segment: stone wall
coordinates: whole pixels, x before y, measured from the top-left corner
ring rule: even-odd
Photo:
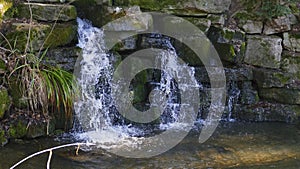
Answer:
[[[211,41],[217,50],[225,68],[227,83],[227,106],[224,114],[224,118],[232,118],[240,120],[253,121],[266,121],[297,122],[300,114],[300,85],[299,81],[300,55],[299,45],[300,41],[300,16],[299,18],[300,5],[298,1],[287,3],[285,1],[277,2],[280,4],[262,4],[260,8],[259,2],[252,4],[248,1],[238,0],[216,0],[208,1],[196,0],[173,1],[164,0],[160,1],[150,0],[145,1],[141,0],[116,0],[113,7],[104,7],[105,14],[117,15],[114,8],[119,7],[123,9],[118,14],[126,14],[128,6],[136,6],[140,7],[142,11],[155,11],[167,13],[182,17],[197,26],[204,32]],[[142,43],[149,41],[149,37],[143,35],[139,35],[123,41],[120,48],[116,50],[122,55],[127,54],[140,49],[150,47]],[[205,70],[199,60],[195,60],[191,51],[180,44],[172,43],[176,48],[180,57],[184,58],[191,65],[196,66],[198,80],[205,84],[209,77],[201,77]],[[202,116],[205,116],[207,106],[203,106]],[[121,28],[116,31],[129,31]],[[156,41],[162,40],[159,37]],[[139,32],[140,30],[130,30]]]
[[[48,49],[45,63],[58,65],[71,72],[80,51],[76,46],[76,15],[90,20],[94,25],[101,26],[127,14],[143,11],[158,11],[180,16],[194,24],[207,35],[217,50],[225,68],[227,84],[227,106],[223,117],[249,121],[278,121],[296,123],[300,114],[300,18],[299,13],[300,7],[298,2],[287,4],[281,2],[288,10],[279,16],[274,15],[266,16],[262,10],[262,15],[257,15],[255,10],[259,9],[256,4],[248,4],[241,0],[181,0],[177,1],[171,0],[116,0],[112,1],[90,0],[77,0],[73,2],[57,0],[31,0],[30,4],[24,1],[19,1],[4,14],[4,20],[1,25],[1,31],[17,49],[24,50],[29,28],[31,29],[31,42],[30,49],[36,51]],[[135,51],[152,46],[148,41],[161,43],[166,37],[145,35],[137,35],[124,40],[114,47],[114,51],[123,57]],[[20,98],[17,91],[10,91],[4,86],[0,86],[0,119],[13,115],[10,107],[21,109],[24,98]],[[192,65],[196,67],[197,79],[205,85],[209,80],[202,63],[194,59],[192,51],[174,40],[173,46],[177,49],[179,56]],[[139,32],[152,27],[151,16],[145,16],[145,18],[135,18],[134,23],[121,23],[120,27],[115,28],[113,33]],[[7,68],[5,59],[1,58],[0,63],[0,76],[4,75]],[[210,101],[204,98],[201,117],[205,116]],[[146,96],[142,90],[136,90],[136,100],[143,101]],[[150,81],[150,77],[137,78],[136,84],[144,84]],[[27,137],[36,137],[45,134],[45,130],[33,132]],[[21,128],[27,125],[17,122],[11,125]],[[28,19],[32,16],[33,24],[29,27]],[[205,96],[209,96],[208,91],[203,90]],[[138,89],[146,89],[147,87],[141,85]],[[0,46],[8,47],[3,42]],[[21,137],[12,130],[11,133]],[[27,133],[20,132],[23,137]],[[146,73],[140,76],[150,76]],[[31,9],[32,15],[30,14],[29,5]],[[0,135],[3,133],[0,127]],[[3,83],[2,77],[0,83]]]

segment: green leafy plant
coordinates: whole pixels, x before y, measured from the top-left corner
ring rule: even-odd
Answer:
[[[35,51],[32,49],[31,38],[31,27],[33,24],[31,7],[29,5],[29,9],[31,16],[29,20],[29,29],[27,35],[27,42],[23,51],[17,48],[17,37],[12,45],[11,43],[11,39],[7,39],[0,31],[0,36],[4,39],[5,43],[0,43],[0,55],[7,65],[6,81],[8,86],[10,81],[12,81],[19,86],[23,98],[26,98],[26,101],[30,110],[35,113],[41,113],[47,120],[49,117],[49,112],[53,113],[56,111],[64,110],[66,120],[72,119],[73,102],[78,91],[78,87],[73,75],[73,74],[62,69],[60,67],[44,64],[43,61],[49,49],[43,50],[45,43],[51,34],[57,22],[55,22],[50,32],[44,41],[39,51]]]

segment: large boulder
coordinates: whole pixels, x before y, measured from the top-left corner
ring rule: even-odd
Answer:
[[[282,40],[280,37],[274,36],[261,36],[251,35],[246,38],[248,38],[248,42],[246,50],[245,59],[245,63],[247,63],[251,65],[269,68],[279,68],[280,66],[281,57],[282,51],[282,46],[281,44]]]

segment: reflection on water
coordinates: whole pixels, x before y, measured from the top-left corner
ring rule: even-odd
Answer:
[[[201,168],[249,168],[253,169],[270,168],[280,168],[296,169],[300,168],[300,130],[293,125],[278,123],[225,123],[219,125],[218,129],[210,139],[202,145],[198,143],[199,132],[195,130],[190,133],[180,144],[171,150],[159,156],[146,159],[130,159],[116,156],[108,153],[103,150],[94,150],[87,152],[79,152],[79,156],[75,156],[75,148],[68,148],[55,151],[51,164],[52,168],[57,169],[82,169],[87,168],[91,169],[108,168]],[[14,141],[0,149],[0,169],[4,169],[8,168],[18,161],[34,152],[53,146],[65,143],[53,141],[52,138],[29,141]],[[34,169],[45,168],[48,155],[44,154],[27,161],[18,168]]]

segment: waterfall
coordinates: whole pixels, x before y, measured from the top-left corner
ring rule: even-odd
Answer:
[[[139,144],[146,141],[145,131],[141,128],[136,127],[134,124],[126,123],[115,123],[116,120],[123,120],[116,109],[111,94],[111,84],[114,68],[112,61],[114,56],[105,49],[104,33],[101,29],[93,27],[89,22],[78,18],[78,37],[79,41],[78,45],[82,50],[82,57],[76,65],[79,69],[75,72],[81,89],[81,93],[80,97],[75,103],[75,108],[76,116],[80,122],[79,126],[83,127],[83,133],[78,134],[79,138],[98,143],[100,147],[110,149],[120,146],[135,147]],[[182,85],[182,89],[195,87],[198,91],[201,87],[194,78],[195,70],[187,65],[180,65],[176,58],[178,58],[176,51],[172,45],[170,39],[165,41],[165,48],[158,58],[164,58],[161,62],[162,70],[168,68],[172,68],[172,74],[168,74],[167,72],[161,71],[161,79],[153,90],[159,90],[164,92],[167,97],[167,106],[160,118],[160,124],[159,129],[163,131],[169,129],[184,128],[187,124],[178,124],[179,110],[182,105],[180,102],[180,96],[178,86],[173,77],[175,77],[182,82],[187,82]],[[186,79],[180,75],[183,71],[192,77],[192,81]]]
[[[238,99],[240,95],[240,91],[237,85],[237,82],[231,82],[229,87],[229,91],[228,93],[229,95],[227,104],[228,106],[228,112],[227,121],[232,122],[234,122],[235,121],[233,117],[232,118],[233,109],[235,105],[238,101]]]

